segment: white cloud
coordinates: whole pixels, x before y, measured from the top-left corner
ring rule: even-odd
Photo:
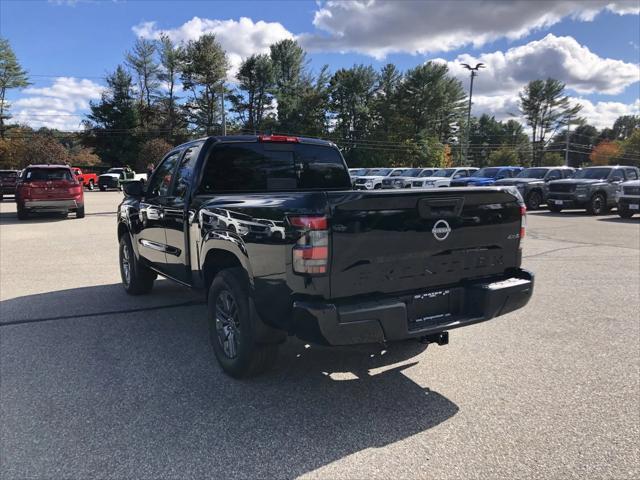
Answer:
[[[392,52],[423,53],[448,51],[467,45],[480,46],[500,38],[518,39],[537,29],[547,28],[567,17],[582,21],[592,21],[598,13],[606,9],[617,14],[639,14],[638,0],[592,0],[588,2],[580,0],[517,1],[487,0],[482,2],[471,0],[444,1],[438,0],[414,1],[366,0],[343,1],[330,0],[321,4],[315,14],[313,24],[325,34],[312,33],[300,35],[299,39],[305,47],[313,51],[353,51],[381,58]]]
[[[621,93],[624,89],[640,80],[640,66],[613,59],[600,57],[581,45],[573,37],[560,37],[550,34],[542,39],[509,49],[505,52],[499,51],[481,54],[477,56],[467,54],[459,55],[454,61],[436,60],[442,62],[446,62],[452,74],[464,82],[468,82],[469,72],[460,64],[465,63],[473,65],[481,61],[487,67],[481,71],[474,84],[474,91],[486,94],[515,94],[532,79],[551,77],[562,81],[571,89],[582,94],[596,93],[613,95]]]
[[[49,87],[37,88],[33,87],[27,88],[22,91],[23,96],[17,100],[13,101],[11,107],[12,123],[26,124],[34,128],[47,127],[68,131],[73,130],[79,130],[83,114],[89,107],[89,101],[99,99],[105,87],[87,79],[78,79],[71,77],[57,77]]]
[[[230,77],[234,76],[238,69],[242,60],[252,54],[267,53],[270,45],[284,39],[294,38],[294,35],[278,22],[268,22],[260,21],[254,22],[251,18],[242,17],[238,20],[221,20],[195,17],[176,28],[163,30],[158,28],[156,22],[144,22],[132,27],[133,32],[140,37],[150,39],[158,39],[161,33],[165,33],[173,40],[177,42],[184,42],[198,39],[202,34],[213,33],[227,53],[231,68]]]

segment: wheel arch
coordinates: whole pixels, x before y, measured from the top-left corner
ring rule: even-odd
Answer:
[[[206,250],[201,258],[203,258],[201,269],[205,290],[207,292],[217,273],[224,269],[237,267],[241,267],[245,273],[250,286],[253,284],[253,277],[247,261],[242,261],[240,256],[226,248],[222,248],[213,245]]]

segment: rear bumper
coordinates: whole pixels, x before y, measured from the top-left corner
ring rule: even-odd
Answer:
[[[430,292],[417,292],[407,295],[375,301],[370,301],[344,304],[316,303],[298,301],[294,302],[293,313],[296,335],[303,339],[336,346],[372,343],[380,343],[421,337],[485,321],[513,311],[526,305],[530,299],[533,291],[534,279],[530,272],[518,269],[505,276],[482,280],[445,289],[450,292],[450,310],[447,314],[428,317],[415,321],[413,301],[417,293],[424,294]]]
[[[29,200],[24,202],[24,208],[31,210],[40,210],[63,211],[73,210],[78,208],[79,203],[72,199],[67,199],[65,200]]]

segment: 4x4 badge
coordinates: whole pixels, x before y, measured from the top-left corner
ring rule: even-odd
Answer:
[[[432,232],[436,240],[440,241],[444,241],[448,237],[451,232],[451,228],[447,221],[441,219],[436,222],[433,227]]]

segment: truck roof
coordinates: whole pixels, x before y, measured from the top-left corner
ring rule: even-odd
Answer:
[[[199,140],[205,140],[210,138],[218,142],[230,143],[239,142],[256,142],[260,141],[286,143],[300,143],[322,145],[334,147],[336,145],[331,141],[314,138],[291,135],[283,135],[275,134],[273,135],[238,135],[216,136],[206,137]],[[269,138],[277,139],[279,140],[269,140]],[[191,141],[184,144],[192,143]],[[284,139],[292,139],[289,141]]]

